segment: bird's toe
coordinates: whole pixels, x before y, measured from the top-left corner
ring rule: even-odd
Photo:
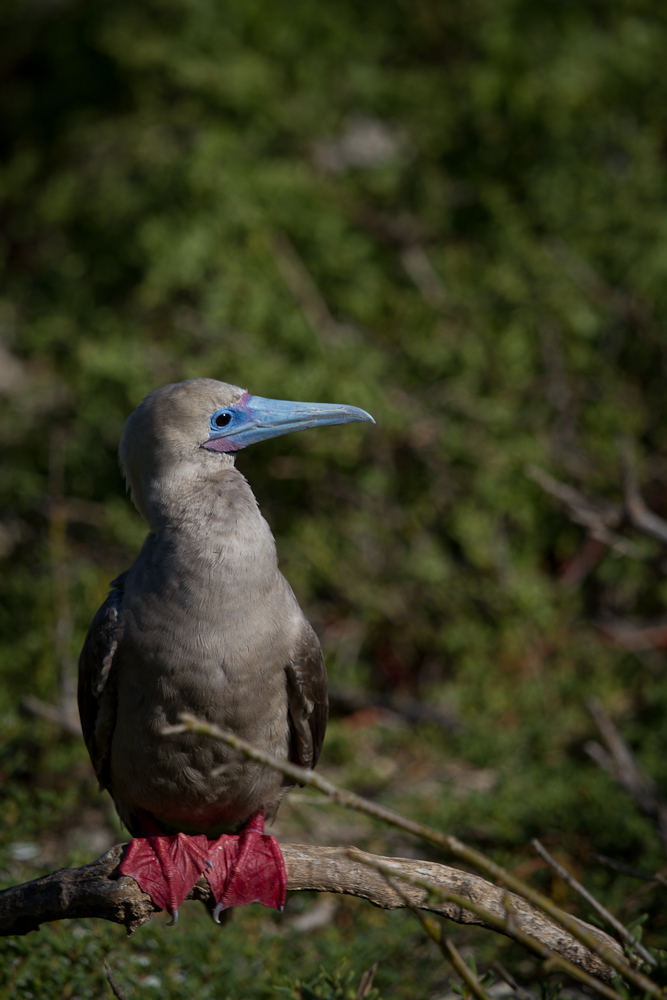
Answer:
[[[209,843],[205,835],[191,836],[180,833],[172,836],[157,836],[133,838],[120,865],[121,874],[132,877],[144,892],[150,896],[154,904],[172,915],[172,924],[176,922],[178,909],[203,872],[208,859]]]
[[[246,905],[255,902],[283,911],[285,901],[287,884],[284,860],[277,839],[263,832],[263,816],[259,814],[252,818],[238,836],[224,835],[210,845],[209,858],[213,864],[212,870],[204,872],[217,902],[213,917],[218,921],[221,911],[230,907]]]

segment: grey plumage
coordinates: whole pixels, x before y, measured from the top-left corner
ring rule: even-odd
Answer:
[[[127,421],[120,448],[121,463],[135,503],[151,529],[137,560],[112,585],[112,591],[92,623],[80,657],[79,700],[84,736],[100,784],[110,791],[122,821],[135,836],[140,834],[139,809],[152,814],[165,832],[205,833],[211,836],[239,829],[251,815],[262,809],[271,819],[285,791],[280,775],[240,759],[222,745],[192,732],[163,737],[162,728],[177,721],[178,712],[188,711],[228,729],[277,756],[311,767],[319,756],[327,720],[326,670],[319,643],[278,566],[274,540],[245,478],[234,467],[234,454],[205,450],[211,412],[242,403],[244,390],[206,378],[161,388],[150,394]],[[210,772],[225,765],[215,778]]]

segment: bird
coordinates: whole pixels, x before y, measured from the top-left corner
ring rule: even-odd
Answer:
[[[208,378],[196,378],[158,388],[149,393],[126,420],[119,447],[120,465],[134,503],[150,530],[134,563],[111,583],[111,591],[91,622],[79,659],[78,701],[84,739],[101,789],[109,791],[121,821],[133,837],[120,866],[176,922],[180,905],[202,873],[207,877],[216,902],[214,918],[229,907],[256,901],[282,909],[287,888],[284,864],[276,838],[264,832],[264,821],[273,821],[288,786],[278,772],[242,758],[227,746],[195,731],[175,731],[181,713],[188,712],[232,732],[280,759],[313,768],[320,754],[328,717],[326,668],[319,642],[278,565],[275,540],[245,477],[235,466],[236,453],[245,447],[273,437],[320,426],[374,420],[364,409],[346,405],[296,402],[254,396],[238,386]]]

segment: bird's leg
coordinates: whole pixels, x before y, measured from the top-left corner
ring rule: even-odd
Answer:
[[[152,815],[141,812],[140,817],[142,837],[133,838],[119,867],[121,873],[132,877],[143,891],[149,895],[154,903],[171,914],[173,924],[178,918],[178,908],[195,884],[206,866],[209,849],[209,842],[205,835],[190,836],[180,833],[170,836],[163,835]]]
[[[282,910],[285,903],[287,883],[284,860],[276,837],[264,833],[264,814],[260,811],[250,819],[238,835],[224,835],[209,844],[210,870],[206,870],[205,874],[216,900],[214,919],[218,922],[220,912],[228,907],[246,905],[253,902],[259,902],[266,906]]]

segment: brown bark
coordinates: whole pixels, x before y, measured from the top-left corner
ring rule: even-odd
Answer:
[[[0,892],[0,936],[25,934],[47,922],[67,918],[97,917],[125,925],[129,934],[147,921],[156,909],[149,896],[143,893],[133,879],[119,874],[118,867],[125,845],[116,845],[98,860],[78,868],[60,870],[50,875]],[[306,890],[350,894],[367,900],[378,907],[390,909],[403,907],[406,903],[389,885],[381,873],[347,856],[338,848],[282,844],[289,891]],[[515,920],[522,929],[536,938],[554,952],[608,984],[614,974],[607,965],[546,916],[515,895],[510,893]],[[506,913],[503,903],[504,890],[478,876],[438,863],[410,859],[378,858],[382,862],[412,876],[432,881],[442,888],[470,899],[501,917]],[[480,917],[454,904],[429,900],[426,891],[404,882],[401,889],[420,908],[441,914],[458,923],[488,926]],[[208,884],[202,876],[188,898],[199,899],[210,907],[213,901]],[[620,947],[607,935],[582,921],[581,925],[622,955]],[[375,861],[374,855],[358,854]]]

